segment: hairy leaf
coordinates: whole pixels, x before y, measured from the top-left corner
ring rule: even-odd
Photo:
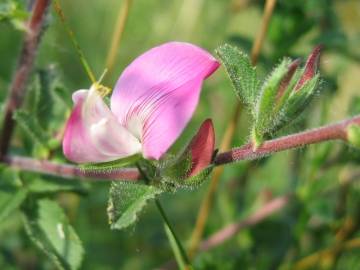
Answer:
[[[260,83],[257,78],[256,69],[251,64],[249,57],[236,48],[230,45],[226,44],[216,49],[217,54],[224,66],[234,87],[235,92],[240,99],[246,104],[249,105],[251,110],[254,105],[256,99],[258,95]]]
[[[72,226],[70,224],[61,207],[53,201],[46,199],[41,199],[32,207],[28,206],[24,213],[24,222],[26,231],[31,239],[53,262],[59,269],[71,270],[80,268],[84,253],[84,251],[80,240]]]
[[[142,210],[146,205],[148,201],[153,199],[163,191],[153,186],[142,184],[129,183],[120,181],[118,182],[112,182],[109,195],[108,214],[110,224],[112,229],[123,229],[133,224],[137,221],[138,216]]]
[[[276,97],[278,93],[280,85],[284,77],[288,73],[288,68],[291,62],[290,59],[284,59],[273,71],[270,75],[268,79],[264,83],[260,95],[258,98],[256,106],[255,123],[253,131],[253,137],[254,141],[257,145],[260,144],[263,139],[264,134],[265,134],[271,130],[273,125],[272,121],[274,117],[274,113],[276,101]]]

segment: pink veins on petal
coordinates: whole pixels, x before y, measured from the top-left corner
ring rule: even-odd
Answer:
[[[63,145],[64,154],[68,159],[78,163],[109,161],[140,153],[146,158],[159,160],[179,136],[191,118],[197,106],[203,81],[219,67],[217,60],[205,50],[191,44],[179,42],[170,42],[151,49],[138,57],[126,68],[118,80],[111,97],[111,111],[106,105],[95,89],[76,91],[73,97],[75,105],[66,127]]]

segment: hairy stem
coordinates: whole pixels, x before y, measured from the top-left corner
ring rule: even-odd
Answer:
[[[332,140],[346,140],[347,134],[346,129],[349,125],[354,124],[360,125],[360,116],[356,116],[356,117],[322,127],[302,132],[266,141],[260,146],[254,150],[251,142],[239,148],[235,148],[227,152],[224,152],[217,155],[214,161],[215,165],[221,165],[243,160],[252,160],[267,156],[273,153],[290,149],[297,148],[316,143]]]
[[[47,9],[51,2],[50,0],[37,0],[33,5],[31,16],[27,24],[27,28],[15,74],[11,85],[5,107],[4,114],[5,114],[2,128],[2,132],[0,140],[0,157],[4,157],[8,151],[15,124],[13,117],[13,113],[22,105],[25,95],[26,84],[29,76],[32,69],[42,32],[42,28],[46,15]]]
[[[127,168],[103,170],[100,169],[96,170],[84,169],[74,165],[57,163],[45,160],[38,160],[30,158],[25,157],[13,156],[6,156],[3,158],[3,162],[13,168],[28,171],[41,173],[50,175],[59,176],[65,178],[79,178],[77,177],[85,178],[88,180],[105,180],[118,181],[116,180],[125,181],[136,181],[140,179],[140,175],[137,169],[133,168]]]
[[[188,270],[192,269],[191,266],[190,261],[188,258],[186,253],[169,220],[161,204],[159,199],[155,199],[155,203],[164,222],[164,229],[168,239],[170,245],[173,251],[176,261],[178,265],[181,270]],[[140,163],[138,162],[136,165],[140,174],[147,184],[150,184],[151,180],[146,173],[142,168]]]
[[[346,130],[348,126],[353,124],[360,125],[360,115],[350,118],[334,124],[328,125],[318,128],[282,137],[264,142],[261,146],[254,150],[251,144],[247,144],[243,146],[226,152],[220,153],[214,158],[214,165],[219,166],[234,162],[245,160],[253,160],[259,158],[278,152],[301,147],[312,144],[333,140],[347,140]],[[116,169],[107,170],[97,169],[83,169],[75,165],[61,164],[49,161],[17,156],[5,156],[1,161],[11,167],[28,171],[36,172],[68,178],[75,177],[80,177],[110,180],[130,180],[135,181],[140,178],[139,172],[136,168]]]
[[[201,204],[196,221],[195,226],[190,239],[189,254],[190,258],[194,256],[201,240],[204,230],[213,202],[214,197],[216,192],[219,180],[223,172],[223,168],[219,167],[214,170],[211,180],[209,188]],[[253,65],[257,64],[258,57],[264,41],[272,14],[277,0],[267,0],[265,4],[263,17],[260,30],[257,35],[255,40],[253,46],[251,53],[251,60]],[[229,149],[231,145],[232,140],[235,133],[241,109],[241,103],[237,102],[234,113],[229,122],[226,128],[225,133],[220,146],[220,151],[225,151]]]

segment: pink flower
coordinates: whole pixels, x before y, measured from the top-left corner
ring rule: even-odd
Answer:
[[[207,52],[200,48],[187,43],[175,42],[170,42],[151,49],[134,60],[124,71],[118,80],[111,97],[110,109],[105,103],[94,85],[88,90],[78,90],[73,94],[74,108],[67,124],[63,144],[63,152],[68,159],[77,163],[98,162],[104,162],[118,159],[141,153],[145,158],[159,160],[179,136],[187,124],[196,108],[198,102],[203,80],[212,74],[219,66],[217,60]]]

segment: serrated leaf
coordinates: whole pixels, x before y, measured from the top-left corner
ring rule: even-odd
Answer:
[[[238,97],[246,104],[252,109],[259,92],[260,81],[257,78],[256,69],[251,64],[249,57],[236,48],[227,44],[225,44],[216,49],[216,53],[220,59],[224,66],[234,87],[235,92]]]
[[[28,112],[21,110],[17,110],[14,114],[14,118],[17,122],[27,133],[33,140],[41,145],[45,148],[48,148],[48,143],[50,140],[50,136],[44,131],[35,117]]]
[[[123,182],[119,181],[120,182],[112,182],[109,195],[108,214],[109,222],[111,226],[111,229],[123,229],[135,223],[140,213],[146,205],[148,201],[156,198],[163,191],[155,187],[143,184],[139,184]]]
[[[34,209],[28,206],[24,213],[24,224],[27,233],[31,239],[53,262],[59,269],[71,270],[80,268],[84,253],[84,251],[80,240],[72,226],[70,224],[62,208],[55,202],[48,199],[43,199],[36,202]]]

